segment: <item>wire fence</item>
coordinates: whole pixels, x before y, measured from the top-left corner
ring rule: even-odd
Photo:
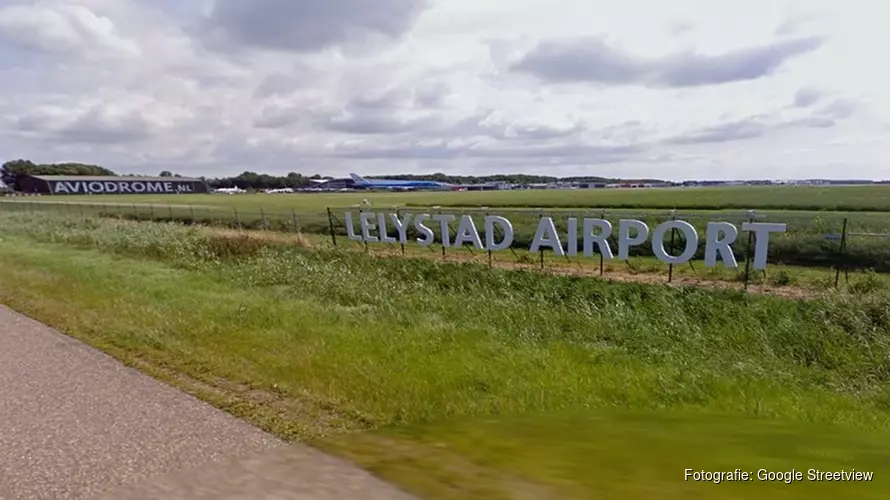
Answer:
[[[687,281],[693,278],[735,281],[747,288],[749,284],[791,285],[795,280],[794,273],[810,274],[819,285],[838,287],[842,280],[849,284],[851,273],[890,273],[890,218],[878,213],[860,214],[796,212],[725,211],[720,213],[687,211],[590,209],[586,210],[419,207],[331,207],[315,211],[286,210],[281,207],[248,207],[213,205],[23,201],[0,201],[0,209],[7,211],[54,213],[71,216],[163,221],[250,230],[298,233],[315,244],[362,251],[375,255],[432,258],[458,262],[481,262],[491,266],[505,266],[617,277],[647,275],[666,282]],[[655,258],[651,239],[630,247],[625,258],[619,259],[597,246],[592,253],[570,252],[569,229],[577,233],[584,218],[609,220],[616,229],[620,220],[639,220],[651,227],[673,220],[686,221],[694,227],[698,241],[688,248],[684,233],[674,228],[664,236],[664,251],[673,257],[694,245],[695,250],[688,262],[681,264],[664,263]],[[752,260],[756,252],[753,234],[741,232],[731,248],[737,259],[738,267],[704,267],[708,222],[728,222],[740,228],[747,222],[775,222],[787,225],[785,233],[771,234],[767,255],[768,269],[753,269]],[[439,226],[439,222],[428,221],[434,235],[432,245],[419,245],[417,238],[422,236],[414,225],[407,224],[403,236],[392,223],[376,233],[389,243],[354,240],[360,229],[361,213],[370,211],[384,216],[384,220],[415,218],[421,214],[430,215],[453,214],[457,219]],[[492,251],[485,245],[454,245],[462,215],[470,216],[482,242],[487,242],[485,217],[492,215],[507,218],[513,226],[512,243],[501,251]],[[547,217],[561,236],[562,253],[546,248],[533,253],[529,251],[540,221]],[[618,248],[617,230],[606,239],[611,248]],[[494,242],[505,237],[499,227],[492,227]]]

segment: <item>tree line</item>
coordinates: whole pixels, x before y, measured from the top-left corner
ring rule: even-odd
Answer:
[[[112,170],[98,165],[72,162],[45,164],[39,164],[23,158],[4,162],[0,168],[0,179],[11,189],[20,190],[19,180],[25,175],[82,176],[105,176],[138,177],[153,176],[180,178],[185,176],[165,170],[157,174],[144,175],[140,174],[119,174]],[[312,185],[312,180],[331,178],[318,175],[306,176],[295,172],[291,172],[284,176],[277,176],[246,171],[236,176],[215,178],[198,177],[213,189],[238,187],[244,189],[274,189],[291,187],[296,188],[308,187]]]
[[[4,162],[0,170],[0,179],[10,188],[19,190],[19,179],[24,175],[104,176],[117,176],[134,177],[143,175],[131,174],[119,174],[107,168],[98,165],[72,162],[47,164],[38,164],[24,158]],[[441,173],[435,173],[424,175],[407,175],[403,174],[376,176],[367,176],[370,179],[419,180],[429,180],[455,184],[479,184],[491,182],[502,182],[514,184],[532,184],[562,182],[611,183],[628,181],[619,179],[590,176],[582,177],[560,177],[520,174],[509,174],[478,176],[458,176]],[[296,189],[310,187],[318,180],[329,180],[334,178],[317,174],[307,176],[294,171],[282,176],[245,171],[235,176],[210,178],[198,177],[212,189],[235,188],[259,190],[290,188]],[[184,177],[166,170],[150,176],[173,177]],[[640,179],[631,182],[662,182],[654,179]]]

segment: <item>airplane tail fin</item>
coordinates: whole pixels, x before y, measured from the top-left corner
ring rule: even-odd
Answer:
[[[360,176],[354,173],[349,173],[350,177],[356,184],[363,185],[367,185],[371,183],[367,181],[367,180]]]

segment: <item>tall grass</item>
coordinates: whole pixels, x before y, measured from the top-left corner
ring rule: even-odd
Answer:
[[[195,272],[226,290],[228,304],[244,303],[238,310],[221,310],[219,303],[201,303],[182,289],[182,305],[172,298],[165,305],[194,320],[167,334],[215,353],[218,372],[228,377],[262,380],[294,394],[306,394],[356,411],[375,425],[427,422],[453,417],[612,407],[643,409],[673,407],[713,409],[822,422],[844,421],[864,425],[886,425],[890,400],[890,297],[886,293],[836,294],[809,301],[637,284],[609,284],[598,280],[408,259],[375,259],[354,253],[309,250],[282,244],[263,244],[245,237],[228,237],[174,224],[129,224],[105,220],[81,220],[31,215],[0,216],[0,231],[14,238],[93,248],[107,253],[155,259]]]
[[[890,239],[861,236],[848,237],[845,251],[841,252],[839,239],[825,239],[826,234],[840,234],[847,218],[847,233],[889,233],[890,225],[882,213],[804,212],[759,212],[765,218],[758,221],[787,223],[787,233],[772,235],[769,250],[769,261],[798,266],[842,268],[856,270],[870,269],[882,272],[890,272]],[[83,217],[100,216],[137,220],[170,221],[237,228],[263,229],[286,232],[297,232],[328,236],[332,231],[344,243],[347,232],[343,214],[351,208],[332,208],[332,219],[322,207],[315,211],[299,211],[275,204],[268,197],[251,206],[241,201],[230,206],[191,207],[183,205],[92,204],[0,203],[0,209],[74,215]],[[531,243],[541,215],[552,217],[566,250],[566,218],[606,217],[616,228],[609,240],[613,250],[617,247],[617,220],[629,218],[643,220],[652,228],[670,218],[669,212],[648,210],[566,210],[548,209],[540,214],[534,211],[499,208],[488,211],[509,217],[514,227],[513,249],[527,249]],[[729,221],[739,226],[748,219],[742,210],[726,210],[707,213],[687,210],[676,217],[694,224],[699,234],[699,245],[694,259],[701,260],[704,254],[705,228],[709,221]],[[474,215],[476,224],[484,238],[482,219],[484,210],[453,207],[442,209],[445,213]],[[732,246],[739,260],[751,253],[745,233]],[[632,256],[653,256],[650,241],[629,249]],[[675,232],[672,250],[675,254],[684,248],[685,241],[681,232]],[[401,214],[433,213],[439,210],[415,207],[398,209]],[[420,235],[410,226],[407,237],[412,240]],[[455,222],[451,228],[452,236],[456,235],[457,227]],[[377,210],[396,211],[384,205]],[[396,232],[389,226],[390,235]],[[434,231],[439,242],[438,231]],[[269,203],[264,209],[262,203]]]

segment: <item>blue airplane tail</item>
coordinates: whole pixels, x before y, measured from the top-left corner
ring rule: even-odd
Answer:
[[[354,173],[349,173],[350,177],[356,184],[361,185],[370,185],[371,183],[362,177]]]

